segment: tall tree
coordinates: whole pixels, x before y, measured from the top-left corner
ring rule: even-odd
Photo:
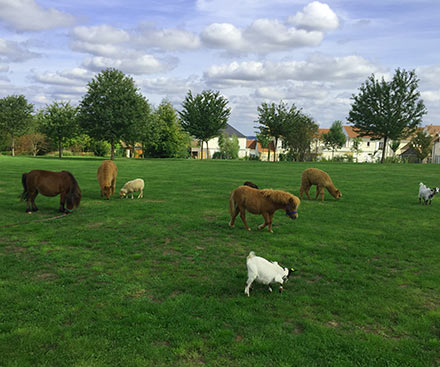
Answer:
[[[231,111],[228,106],[228,100],[217,91],[205,90],[200,94],[193,96],[191,91],[188,92],[182,105],[183,109],[179,113],[182,128],[201,142],[201,158],[203,158],[203,142],[206,142],[208,159],[209,153],[208,141],[213,138],[219,136],[222,129],[226,128],[227,122]]]
[[[268,156],[267,160],[270,161],[270,153],[271,149],[270,144],[271,143],[273,138],[270,136],[262,132],[263,133],[257,133],[256,135],[258,144],[259,142],[262,148],[267,148],[268,150]],[[258,145],[257,148],[258,150]]]
[[[338,121],[334,121],[328,133],[324,134],[323,133],[323,138],[325,146],[330,149],[332,150],[332,157],[333,159],[334,155],[335,150],[340,148],[344,145],[346,141],[346,137],[343,131],[342,121],[336,120]]]
[[[108,141],[111,146],[111,159],[114,159],[115,144],[119,142],[125,134],[135,128],[136,124],[142,117],[143,112],[140,93],[136,87],[132,78],[127,76],[119,70],[113,68],[109,68],[102,71],[93,79],[88,84],[88,90],[80,103],[79,119],[80,125],[88,135],[95,139]]]
[[[293,113],[289,115],[284,142],[289,149],[293,157],[297,161],[304,161],[307,153],[310,152],[312,140],[318,131],[318,126],[312,118],[302,113]]]
[[[359,94],[352,97],[353,102],[347,120],[352,123],[356,131],[362,136],[369,136],[374,140],[378,140],[383,139],[383,145],[381,162],[383,163],[385,156],[385,151],[388,140],[400,140],[410,135],[422,121],[422,117],[427,111],[418,91],[418,80],[414,71],[408,71],[397,69],[391,81],[388,82],[383,78],[377,81],[373,73],[359,89]]]
[[[358,136],[352,139],[352,144],[351,151],[353,151],[356,155],[356,162],[358,162],[358,154],[362,152],[361,148],[360,147],[362,142],[362,138]]]
[[[281,101],[278,105],[272,104],[263,103],[257,108],[258,112],[258,119],[259,120],[255,121],[261,125],[256,127],[265,135],[272,136],[274,139],[274,156],[273,160],[276,161],[276,151],[279,139],[285,134],[289,118],[290,119],[296,114],[301,112],[293,105],[289,110],[285,103]]]
[[[39,122],[39,130],[49,138],[53,142],[57,145],[58,149],[59,158],[62,158],[63,144],[67,142],[67,140],[73,138],[79,134],[79,126],[77,116],[78,108],[73,106],[68,102],[55,102],[38,111],[37,118]]]
[[[431,152],[433,139],[432,138],[427,132],[423,131],[417,131],[416,135],[411,139],[410,144],[410,145],[416,152],[417,157],[422,161],[427,157],[428,157]]]
[[[190,136],[184,131],[183,131],[178,121],[177,112],[169,101],[163,100],[156,110],[153,113],[149,128],[148,137],[145,143],[145,147],[147,155],[153,157],[165,158],[166,157],[186,157],[188,154],[188,148],[190,144]]]
[[[239,143],[238,138],[235,134],[230,137],[224,131],[224,133],[220,135],[218,139],[219,151],[220,155],[225,159],[236,159],[238,158],[239,148]]]
[[[23,95],[12,95],[0,99],[0,130],[11,138],[11,152],[12,156],[15,156],[15,142],[16,138],[24,134],[29,127],[32,121],[33,105],[28,103],[26,99]]]

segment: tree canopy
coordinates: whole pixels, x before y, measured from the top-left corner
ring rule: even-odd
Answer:
[[[268,104],[265,102],[260,105],[257,109],[258,113],[258,119],[256,122],[261,125],[257,127],[263,135],[274,137],[274,162],[276,159],[276,151],[279,139],[286,134],[288,121],[293,119],[300,111],[293,105],[289,110],[285,103],[281,101],[277,106],[275,103]]]
[[[432,138],[428,133],[422,130],[418,131],[417,131],[416,135],[411,139],[410,144],[410,145],[416,152],[417,157],[422,161],[431,153],[433,139]]]
[[[400,140],[410,135],[422,121],[422,117],[427,112],[418,90],[418,80],[414,71],[409,71],[397,69],[391,81],[388,82],[383,78],[377,81],[373,73],[359,89],[359,94],[351,96],[353,101],[347,120],[353,124],[355,130],[362,136],[369,136],[374,140],[384,139],[381,162],[383,163],[388,140]]]
[[[203,153],[203,142],[206,142],[208,149],[208,141],[213,138],[219,136],[221,130],[226,128],[227,122],[229,118],[231,110],[228,106],[228,100],[217,91],[207,90],[195,96],[189,90],[182,104],[182,111],[179,112],[180,120],[182,128],[201,142],[201,150]]]
[[[153,113],[149,123],[145,141],[144,140],[146,154],[151,157],[157,157],[161,158],[170,157],[186,157],[188,154],[188,147],[190,144],[190,136],[184,131],[183,131],[179,123],[177,113],[170,102],[164,99]]]
[[[285,134],[285,144],[290,150],[290,154],[295,161],[304,161],[307,155],[310,151],[311,144],[318,131],[318,126],[312,118],[302,113],[294,113],[287,119],[287,126]]]
[[[33,105],[28,103],[26,99],[23,95],[12,95],[0,99],[0,129],[11,137],[11,153],[13,157],[15,154],[15,141],[17,137],[24,134],[29,127],[32,121]]]
[[[80,125],[91,138],[106,140],[111,144],[111,159],[114,159],[114,150],[115,144],[119,142],[124,135],[130,135],[131,131],[136,128],[136,121],[142,119],[143,108],[142,97],[135,85],[133,79],[127,76],[119,70],[113,68],[109,68],[102,71],[93,79],[88,84],[88,91],[80,102],[79,121]]]
[[[334,121],[328,133],[324,134],[323,133],[323,138],[325,146],[330,149],[332,150],[332,157],[333,159],[334,152],[335,150],[340,148],[344,145],[346,141],[346,137],[343,131],[342,121],[336,120],[338,121]]]
[[[63,144],[69,139],[73,138],[79,134],[79,127],[77,117],[78,108],[71,105],[67,102],[55,102],[40,110],[37,116],[39,124],[39,130],[58,146],[59,158],[62,157]]]

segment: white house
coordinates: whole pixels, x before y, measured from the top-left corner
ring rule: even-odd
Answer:
[[[191,148],[191,156],[194,158],[212,158],[213,154],[220,151],[220,148],[218,142],[218,136],[208,141],[208,147],[205,142],[203,145],[203,152],[201,152],[201,147],[199,141],[193,140]],[[245,157],[247,153],[247,141],[246,136],[241,133],[230,125],[228,123],[225,129],[221,130],[221,134],[225,133],[230,139],[233,135],[238,138],[239,148],[238,156],[241,158]]]

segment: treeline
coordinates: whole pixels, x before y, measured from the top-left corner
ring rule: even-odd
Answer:
[[[217,158],[236,158],[237,142],[221,135],[221,131],[225,129],[231,112],[226,98],[217,91],[206,90],[194,96],[189,90],[183,102],[181,111],[176,111],[169,101],[165,100],[157,107],[153,107],[139,91],[132,78],[116,69],[110,68],[102,71],[88,83],[88,89],[77,107],[67,102],[55,102],[37,111],[22,95],[13,95],[0,99],[0,146],[10,145],[11,154],[15,155],[17,139],[28,148],[27,153],[40,154],[56,148],[61,159],[65,146],[77,151],[90,151],[102,156],[110,150],[111,160],[115,155],[115,150],[123,143],[129,150],[134,150],[136,145],[141,144],[143,157],[189,157],[192,139],[198,140],[201,148],[213,138],[218,137],[221,148]],[[427,112],[418,92],[418,80],[414,72],[397,69],[392,81],[377,80],[373,74],[360,86],[358,95],[353,95],[351,108],[347,119],[361,136],[368,136],[373,139],[384,139],[382,160],[387,142],[397,141],[412,134],[422,121],[422,116]],[[258,107],[257,138],[263,148],[267,148],[273,143],[275,160],[277,145],[280,140],[287,151],[286,158],[290,160],[304,161],[310,153],[312,140],[317,136],[319,126],[312,117],[293,104],[289,106],[282,101],[278,104],[263,103]],[[341,121],[335,121],[328,134],[323,135],[324,144],[333,151],[346,143]]]

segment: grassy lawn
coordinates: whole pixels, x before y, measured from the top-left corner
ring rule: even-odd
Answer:
[[[440,187],[440,165],[403,165],[304,163],[279,163],[232,161],[156,160],[116,160],[118,171],[117,191],[126,181],[139,177],[145,179],[144,199],[119,199],[117,194],[108,201],[101,199],[95,173],[102,160],[73,158],[69,159],[0,157],[0,366],[240,366],[440,366],[440,197],[435,197],[431,207],[418,205],[418,182]],[[292,221],[279,211],[274,218],[274,234],[256,229],[263,220],[261,216],[246,215],[252,231],[248,233],[238,217],[235,228],[229,228],[228,198],[231,190],[249,179],[263,188],[281,189],[299,195],[300,173],[310,166],[326,170],[344,196],[337,202],[326,191],[324,203],[303,200],[299,208],[299,220]],[[40,221],[57,215],[59,198],[37,197],[38,213],[25,214],[25,203],[17,199],[22,192],[21,174],[32,169],[70,170],[78,180],[83,196],[80,208],[64,218]],[[268,292],[264,286],[256,285],[248,298],[243,293],[247,274],[245,262],[250,249],[259,255],[297,269],[282,294]]]

